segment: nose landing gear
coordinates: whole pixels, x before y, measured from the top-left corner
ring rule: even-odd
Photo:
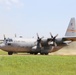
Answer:
[[[12,52],[8,52],[8,55],[12,55],[14,53]]]

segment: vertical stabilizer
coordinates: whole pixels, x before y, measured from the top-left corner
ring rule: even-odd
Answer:
[[[71,18],[69,25],[66,32],[65,36],[76,36],[76,27],[75,18]]]

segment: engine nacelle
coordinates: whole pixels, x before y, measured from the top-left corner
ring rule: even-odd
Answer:
[[[61,38],[57,38],[56,41],[56,43],[61,44],[63,43],[63,39]]]

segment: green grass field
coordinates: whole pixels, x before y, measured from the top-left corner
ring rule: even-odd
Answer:
[[[44,56],[38,55],[32,55],[22,54],[24,55],[17,54],[19,55],[13,54],[15,55],[9,56],[6,54],[8,53],[0,50],[0,75],[76,75],[76,56],[60,56],[56,55],[58,56],[54,55],[47,55],[49,56],[42,55]]]
[[[0,58],[0,75],[76,75],[76,56],[56,56],[50,55],[46,56],[36,55],[14,55],[10,56],[6,55],[1,55]]]

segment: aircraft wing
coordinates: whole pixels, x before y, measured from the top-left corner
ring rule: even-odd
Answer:
[[[72,36],[74,37],[64,37],[62,38],[64,42],[65,41],[76,41],[76,37]]]

